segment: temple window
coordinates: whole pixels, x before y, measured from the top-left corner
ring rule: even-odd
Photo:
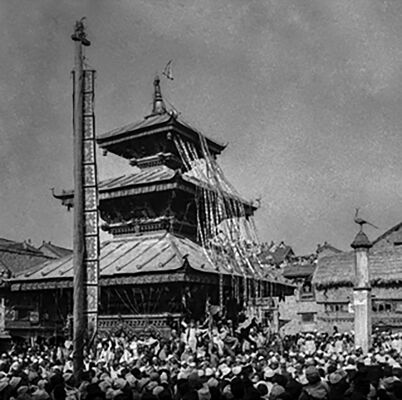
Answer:
[[[395,305],[395,312],[402,313],[402,302],[400,301],[398,302],[396,302]]]
[[[384,313],[394,312],[402,309],[401,305],[399,305],[396,303],[392,301],[388,301],[384,300],[380,301],[376,300],[372,302],[372,311],[375,312]]]
[[[348,311],[348,304],[346,303],[329,303],[325,304],[325,312],[328,313],[349,312]]]
[[[306,281],[301,285],[300,290],[300,300],[311,300],[315,298],[314,291],[312,285],[310,281]]]

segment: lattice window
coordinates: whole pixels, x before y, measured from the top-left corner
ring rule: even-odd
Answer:
[[[310,281],[307,281],[303,283],[303,284],[300,288],[300,300],[313,300],[315,297],[314,289]]]
[[[326,304],[325,305],[325,312],[330,313],[348,312],[348,304],[346,303],[328,303]]]
[[[372,306],[372,310],[373,312],[382,313],[388,313],[397,311],[398,312],[402,312],[402,304],[391,300],[376,300],[378,301],[373,301]]]

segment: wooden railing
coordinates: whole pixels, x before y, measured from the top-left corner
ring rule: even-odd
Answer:
[[[100,335],[105,335],[120,332],[124,332],[129,335],[139,334],[147,332],[156,333],[163,336],[169,335],[172,328],[176,326],[180,321],[182,315],[177,313],[165,313],[161,314],[124,315],[100,315],[98,318],[98,331]],[[71,317],[69,317],[70,329],[62,324],[49,321],[42,321],[34,323],[28,319],[5,319],[5,329],[11,333],[25,331],[27,335],[31,332],[40,332],[50,334],[56,330],[61,334],[62,332],[68,336],[71,334]]]
[[[123,331],[128,334],[138,334],[149,331],[150,332],[156,332],[164,336],[168,334],[171,330],[173,325],[177,324],[181,318],[181,314],[176,314],[164,313],[162,314],[153,314],[131,315],[100,315],[98,318],[98,330],[99,334],[110,334],[119,331]]]
[[[400,314],[388,312],[383,312],[379,313],[373,313],[371,317],[373,325],[380,323],[384,324],[388,324],[402,327],[402,315]],[[343,321],[350,321],[352,324],[354,320],[354,314],[346,312],[335,312],[331,313],[327,313],[318,315],[317,318],[320,320],[328,322]]]

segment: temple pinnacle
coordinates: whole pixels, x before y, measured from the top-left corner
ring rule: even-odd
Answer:
[[[166,107],[162,97],[160,86],[160,79],[158,75],[157,75],[154,80],[154,86],[153,105],[152,114],[150,115],[160,115],[166,113]]]

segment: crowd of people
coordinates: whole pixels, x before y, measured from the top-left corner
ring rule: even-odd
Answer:
[[[146,331],[140,335],[128,335],[123,332],[100,338],[85,355],[85,370],[79,378],[73,372],[73,343],[68,340],[50,345],[46,341],[17,345],[0,357],[0,400],[12,399],[23,400],[184,400],[266,400],[287,399],[302,400],[325,399],[329,400],[346,399],[354,400],[367,399],[402,399],[402,334],[374,333],[372,340],[372,346],[368,354],[354,348],[353,333],[340,333],[335,329],[332,334],[315,332],[281,337],[253,321],[245,320],[235,330],[230,321],[220,321],[202,326],[194,322],[182,323],[180,329],[172,329],[168,337],[155,331]]]

